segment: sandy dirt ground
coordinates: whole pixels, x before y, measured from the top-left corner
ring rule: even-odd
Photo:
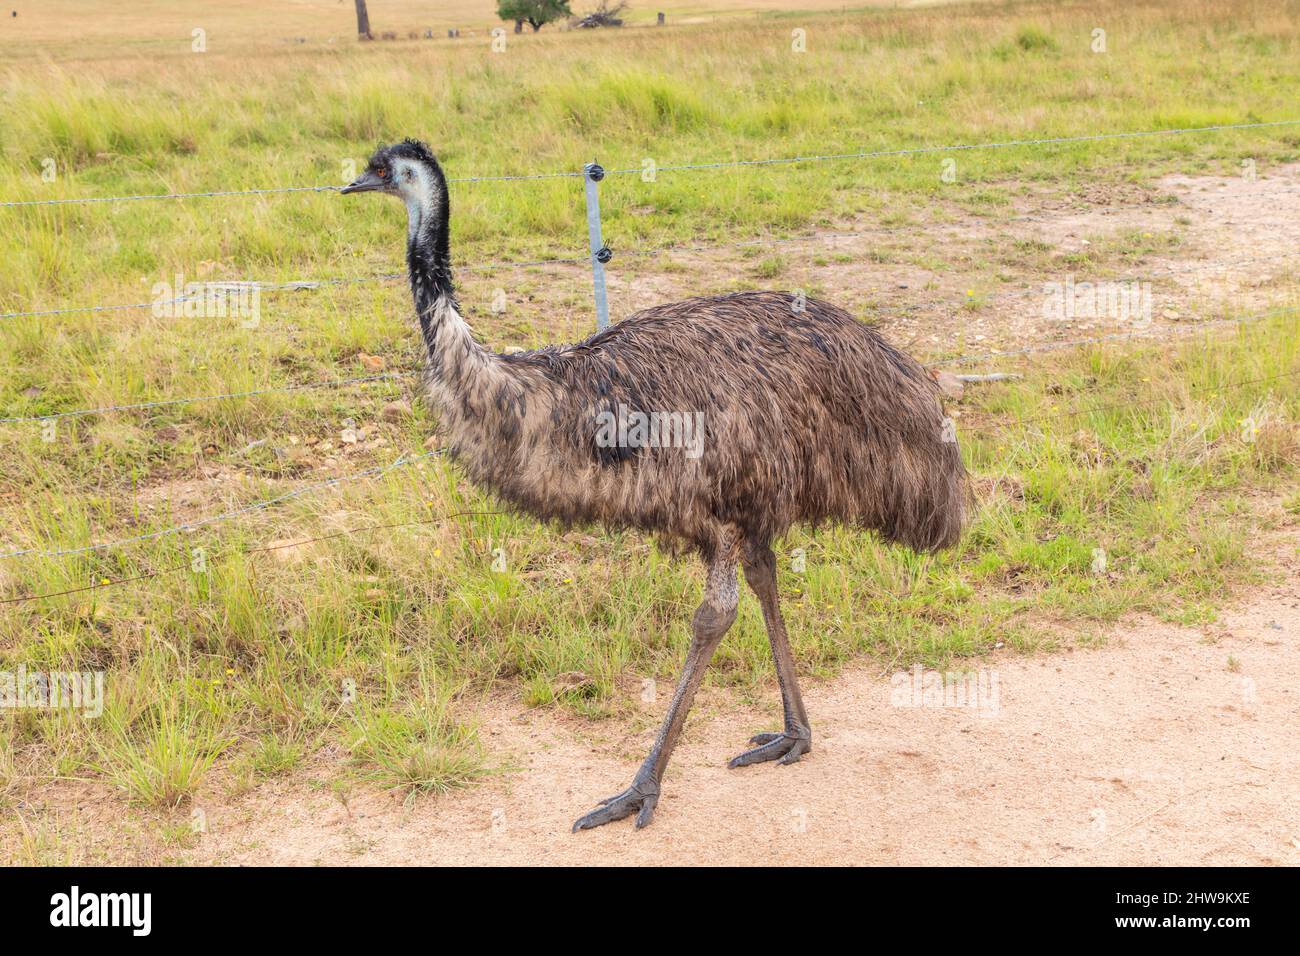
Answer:
[[[818,294],[876,322],[891,340],[927,358],[1134,332],[1163,335],[1193,332],[1197,322],[1259,311],[1290,297],[1300,241],[1300,162],[1276,166],[1254,176],[1165,175],[1151,184],[1096,184],[1062,195],[1025,195],[996,218],[981,220],[943,208],[916,215],[921,225],[885,228],[852,221],[820,232],[816,240],[769,247],[790,261],[776,280],[754,277],[761,285],[823,290]],[[744,269],[734,248],[675,257],[676,270],[615,265],[608,278],[615,319],[661,302],[717,290],[717,278]],[[1149,283],[1153,308],[1146,325],[1106,316],[1059,319],[1044,316],[1044,282],[1131,280]],[[1178,238],[1174,247],[1145,256],[1141,265],[1066,266],[1061,259],[1130,235]],[[1031,242],[1051,251],[1055,265],[1030,265],[1016,247]],[[916,264],[928,248],[943,248],[943,271]],[[968,289],[988,293],[983,307],[972,311],[962,306]],[[997,249],[998,267],[992,270],[984,256]],[[1003,284],[989,282],[993,271],[1008,278]],[[893,250],[877,262],[878,250]]]
[[[825,864],[1300,865],[1300,535],[1292,531],[1281,551],[1284,579],[1256,593],[1203,629],[1140,620],[1113,630],[1100,647],[1027,657],[997,653],[978,661],[977,687],[988,691],[970,706],[943,705],[911,690],[915,678],[861,670],[805,689],[816,749],[795,766],[762,765],[733,771],[724,766],[752,733],[775,726],[776,706],[749,708],[720,690],[704,696],[673,759],[655,821],[639,832],[627,820],[575,835],[570,823],[600,799],[626,787],[653,735],[653,727],[627,735],[574,718],[531,712],[503,699],[489,702],[483,714],[485,734],[521,768],[473,790],[408,803],[388,793],[353,796],[345,806],[330,793],[287,785],[208,814],[209,829],[194,861],[223,864]],[[657,717],[667,700],[645,706]]]

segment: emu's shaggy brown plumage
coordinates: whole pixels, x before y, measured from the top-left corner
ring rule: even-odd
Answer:
[[[486,359],[503,370],[477,395],[470,375],[451,386],[460,399],[446,417],[457,455],[474,478],[532,515],[569,524],[594,521],[653,532],[711,554],[720,528],[735,527],[744,540],[767,544],[798,523],[846,522],[877,530],[885,538],[926,552],[954,543],[961,528],[963,485],[958,447],[945,437],[937,390],[923,368],[841,309],[813,299],[801,304],[787,293],[751,292],[691,299],[646,310],[579,344]],[[688,458],[680,449],[628,448],[609,453],[596,442],[600,412],[618,417],[618,408],[698,413],[704,428],[700,457]]]
[[[777,601],[772,541],[796,523],[844,522],[877,531],[884,538],[925,552],[951,545],[959,538],[965,511],[965,475],[957,445],[943,417],[936,387],[922,367],[839,307],[782,293],[754,292],[691,299],[641,312],[581,343],[501,356],[479,346],[458,311],[450,276],[448,191],[440,167],[423,144],[408,141],[378,150],[364,175],[344,191],[383,191],[400,197],[408,206],[408,264],[416,309],[428,355],[427,390],[440,412],[453,454],[476,481],[526,513],[566,525],[592,522],[653,532],[672,545],[698,551],[709,566],[704,600],[696,613],[690,654],[663,728],[632,786],[577,822],[576,830],[637,813],[640,827],[653,815],[663,770],[709,659],[736,614],[738,562],[761,603],[773,648],[786,716],[783,732],[754,737],[759,746],[735,759],[733,766],[771,759],[792,762],[811,750],[811,737]],[[669,414],[701,427],[687,448],[610,440],[609,424],[638,415]]]

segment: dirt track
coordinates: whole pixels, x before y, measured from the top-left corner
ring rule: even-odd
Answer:
[[[655,822],[640,833],[625,821],[573,836],[570,821],[628,783],[654,730],[593,745],[592,725],[493,702],[483,718],[493,746],[514,753],[523,770],[476,789],[406,807],[394,796],[372,793],[343,805],[322,791],[286,787],[209,814],[210,832],[195,855],[199,862],[329,864],[761,864],[1300,864],[1300,752],[1294,740],[1300,721],[1300,562],[1293,532],[1281,556],[1287,579],[1255,595],[1208,628],[1191,629],[1150,622],[1118,628],[1100,649],[1025,657],[995,654],[976,664],[997,677],[998,707],[982,713],[960,708],[894,706],[889,675],[861,671],[806,689],[817,749],[792,768],[764,765],[731,772],[724,765],[752,733],[773,726],[776,709],[750,710],[719,691],[703,699],[673,760]]]

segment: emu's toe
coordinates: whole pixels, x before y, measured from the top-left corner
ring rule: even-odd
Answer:
[[[751,738],[750,743],[759,745],[735,757],[728,764],[728,768],[737,768],[760,762],[775,760],[782,764],[790,764],[798,761],[803,754],[811,752],[811,731],[807,728],[796,725],[783,732],[769,733],[760,733]]]
[[[626,790],[614,796],[600,801],[601,806],[578,819],[572,827],[572,832],[596,827],[625,818],[633,813],[637,813],[635,825],[638,830],[650,823],[659,797],[659,786],[651,780],[634,780],[633,785]]]

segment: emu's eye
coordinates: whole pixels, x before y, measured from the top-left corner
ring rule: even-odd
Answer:
[[[375,171],[379,178],[383,179],[387,179],[389,174],[387,167],[380,167]]]

